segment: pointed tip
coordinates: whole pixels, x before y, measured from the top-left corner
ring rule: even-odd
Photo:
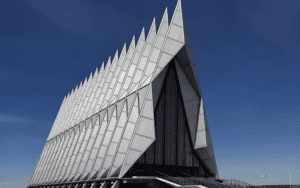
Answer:
[[[129,47],[134,48],[136,47],[135,42],[135,34],[132,39]]]
[[[177,10],[178,11],[182,11],[181,0],[178,0],[177,3],[175,10],[176,11]]]
[[[100,72],[99,71],[97,66],[95,72],[96,73]]]
[[[126,50],[126,43],[125,43],[122,50],[121,54],[124,55],[125,55],[127,51]]]
[[[182,1],[178,0],[177,4],[172,17],[171,24],[175,24],[181,27],[183,27],[184,23],[183,25],[183,18],[181,8],[181,2]]]
[[[114,61],[118,61],[118,57],[119,59],[118,55],[118,51],[117,49],[113,60]]]
[[[101,70],[105,69],[105,63],[103,62],[101,66]]]
[[[168,10],[166,6],[163,16],[163,17],[161,21],[162,22],[168,22]]]
[[[145,30],[143,26],[143,28],[139,38],[139,41],[142,40],[146,41],[145,40]]]
[[[150,30],[148,31],[154,31],[156,34],[156,23],[155,18],[154,16],[152,23],[150,27]],[[148,33],[148,35],[149,35],[149,34]]]
[[[107,66],[109,64],[111,64],[111,56],[109,56],[109,58],[107,62]]]

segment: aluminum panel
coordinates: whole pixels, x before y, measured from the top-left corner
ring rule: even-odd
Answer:
[[[139,135],[135,134],[131,147],[131,149],[134,149],[139,151],[143,153],[151,144],[154,140],[154,139],[144,137],[144,136]]]
[[[136,94],[135,93],[130,95],[127,97],[127,102],[128,112],[127,110],[128,113],[128,117],[130,113],[133,106],[133,102],[135,101]]]
[[[133,106],[129,120],[131,122],[136,123],[139,116],[139,111],[137,106]],[[137,97],[136,100],[137,102]]]
[[[124,133],[123,138],[130,139],[131,139],[135,126],[135,124],[130,122],[128,122]]]
[[[185,43],[184,36],[184,32],[182,27],[178,27],[177,25],[173,25],[173,23],[170,27],[170,31],[169,32],[168,37],[173,39],[182,43]]]
[[[167,39],[165,43],[164,48],[164,50],[163,51],[174,56],[175,55],[177,54],[180,49],[184,46],[184,43],[181,43],[172,39],[168,38]]]
[[[148,119],[149,118],[140,117],[140,118],[137,129],[136,133],[142,135],[146,136],[147,137],[155,139],[155,129],[154,120]]]
[[[148,88],[148,86],[147,86],[145,87],[144,87],[140,89],[138,94],[139,96],[140,103],[139,104],[139,109],[142,109],[142,105],[144,102],[144,100],[146,96]]]
[[[160,49],[158,48],[153,48],[150,58],[150,62],[151,61],[156,63],[160,54]],[[160,40],[162,40],[161,38]]]
[[[154,46],[159,49],[161,49],[162,48],[165,36],[159,34],[158,33],[157,38],[155,42],[155,45]]]

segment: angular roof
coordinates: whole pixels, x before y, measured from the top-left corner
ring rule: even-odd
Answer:
[[[74,126],[95,113],[100,111],[108,106],[125,97],[142,87],[150,83],[180,50],[185,46],[186,42],[187,34],[182,14],[181,1],[179,0],[174,11],[170,24],[168,20],[168,10],[166,8],[157,33],[156,30],[156,23],[154,18],[146,39],[144,28],[143,28],[136,46],[135,44],[135,35],[132,40],[127,52],[125,44],[119,57],[117,49],[113,61],[110,56],[105,67],[102,63],[99,73],[97,68],[93,76],[92,72],[88,80],[86,77],[83,83],[64,99],[47,140],[49,140],[61,133]],[[200,95],[200,92],[195,73],[193,64],[189,61],[182,65],[185,72],[192,72],[192,75],[188,74],[189,79],[197,93]]]
[[[167,7],[157,31],[155,19],[153,19],[147,38],[143,28],[136,45],[134,35],[127,51],[125,43],[119,56],[118,49],[113,58],[109,57],[106,66],[102,63],[100,70],[96,69],[88,78],[65,97],[49,135],[42,154],[42,162],[38,162],[33,180],[34,184],[49,184],[62,181],[72,182],[88,178],[92,179],[96,178],[117,177],[121,178],[156,139],[155,130],[154,110],[166,79],[167,71],[172,61],[173,70],[176,71],[179,95],[182,96],[182,111],[186,117],[193,149],[208,171],[218,178],[216,163],[202,99],[193,63],[193,59],[181,7],[181,0],[178,1],[170,23],[168,17]],[[45,156],[52,154],[52,163],[57,163],[57,155],[53,158],[53,153],[63,152],[61,147],[65,147],[68,142],[68,148],[76,148],[71,161],[69,159],[64,165],[64,172],[60,166],[56,174],[52,173],[57,170],[48,162],[45,163]],[[88,156],[92,149],[94,142],[90,140],[96,140],[97,134],[97,151],[92,158]],[[83,155],[86,157],[84,162],[80,160]],[[88,144],[89,141],[89,151],[85,152]],[[47,170],[43,167],[47,164]]]

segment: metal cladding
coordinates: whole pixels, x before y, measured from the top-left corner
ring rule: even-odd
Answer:
[[[202,99],[194,68],[187,32],[182,14],[181,4],[179,0],[174,11],[171,21],[169,23],[167,8],[166,8],[157,32],[155,18],[152,23],[147,38],[143,28],[136,45],[134,36],[126,52],[126,45],[125,43],[120,56],[116,50],[113,60],[110,56],[105,67],[104,64],[81,83],[64,99],[61,106],[30,182],[28,186],[44,186],[60,183],[85,181],[113,177],[122,178],[137,161],[143,156],[149,159],[149,164],[157,164],[189,166],[202,165],[211,176],[218,178],[218,173],[211,140]],[[176,135],[180,140],[182,136],[191,141],[191,147],[178,145],[178,149],[172,149],[172,142],[160,134],[167,133],[171,135]],[[185,158],[176,157],[169,161],[160,158],[160,151],[165,158],[170,154],[164,148],[163,144],[169,144],[174,155],[178,155],[180,148],[186,153],[194,153]],[[172,127],[175,122],[177,129],[185,127],[185,131],[178,130],[175,132]],[[168,114],[167,109],[176,116],[166,118]],[[151,152],[156,152],[155,157]]]

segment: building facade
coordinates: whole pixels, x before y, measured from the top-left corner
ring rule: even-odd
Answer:
[[[116,52],[113,59],[109,58],[106,66],[102,65],[99,71],[98,70],[82,83],[64,99],[47,140],[28,187],[83,187],[110,186],[109,180],[113,181],[111,186],[116,187],[124,185],[128,181],[136,180],[140,177],[177,177],[182,176],[219,178],[201,94],[197,80],[188,36],[182,13],[181,2],[179,0],[174,11],[171,21],[168,20],[167,8],[157,31],[154,18],[147,38],[143,29],[136,45],[134,36],[128,49],[124,46],[120,55]]]

